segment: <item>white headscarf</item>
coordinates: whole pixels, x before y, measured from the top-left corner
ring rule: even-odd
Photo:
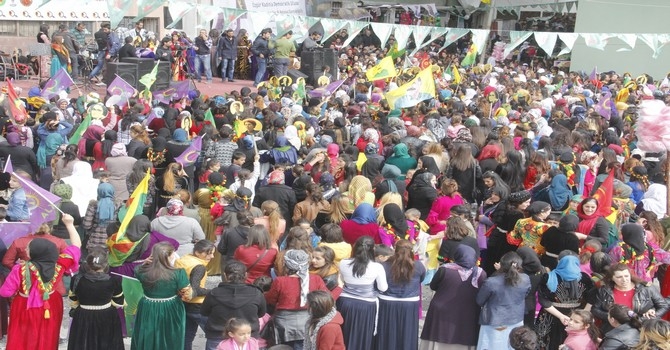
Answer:
[[[284,135],[287,139],[290,144],[295,147],[296,150],[299,150],[301,147],[301,141],[298,135],[298,133],[297,129],[294,125],[290,125],[286,127],[284,131]]]
[[[665,217],[667,202],[667,193],[666,186],[661,184],[651,184],[646,192],[645,192],[642,201],[644,210],[648,210],[653,212],[660,218]]]
[[[81,216],[84,217],[88,207],[89,201],[97,199],[97,189],[99,184],[99,180],[93,178],[92,168],[90,164],[83,161],[74,163],[72,175],[61,179],[65,183],[71,185],[73,190],[71,201],[77,205]]]

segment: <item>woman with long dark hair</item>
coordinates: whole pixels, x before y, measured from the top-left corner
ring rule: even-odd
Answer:
[[[638,315],[628,307],[624,305],[614,304],[609,309],[607,316],[608,323],[613,329],[605,334],[599,347],[600,350],[607,350],[630,349],[639,344],[641,323],[640,316]]]
[[[247,241],[245,245],[238,246],[235,251],[233,257],[234,259],[243,263],[247,268],[247,274],[246,283],[250,284],[258,278],[262,276],[271,277],[271,272],[277,252],[276,248],[272,247],[269,235],[266,229],[263,225],[255,224],[249,231],[247,235]]]
[[[522,258],[514,252],[508,252],[501,258],[499,270],[492,276],[487,279],[477,293],[476,301],[482,307],[479,322],[481,324],[477,349],[504,349],[507,345],[509,334],[513,328],[523,325],[525,310],[525,298],[531,287],[529,276],[522,272]]]
[[[372,349],[373,344],[378,300],[377,298],[378,292],[385,292],[388,288],[385,271],[382,265],[374,261],[374,240],[368,236],[363,236],[356,240],[353,250],[352,258],[341,260],[339,268],[344,284],[343,291],[337,301],[337,307],[345,320],[342,326],[346,348],[353,349]]]
[[[181,299],[190,301],[192,292],[187,275],[184,269],[173,267],[174,255],[175,251],[173,246],[168,243],[162,242],[153,246],[150,260],[136,269],[136,277],[142,284],[144,295],[139,302],[132,336],[131,349],[154,350],[171,348],[180,349],[184,347],[185,337],[185,308]]]
[[[421,302],[420,298],[421,282],[425,276],[426,270],[420,261],[414,259],[413,244],[406,240],[400,240],[395,243],[394,255],[382,264],[386,273],[386,278],[388,285],[388,289],[378,295],[379,301],[379,309],[375,349],[384,350],[391,350],[395,349],[404,350],[418,350],[418,331],[419,325],[417,316],[419,313]]]
[[[447,177],[456,180],[459,185],[460,192],[464,199],[470,203],[476,202],[475,191],[477,183],[482,176],[480,168],[476,160],[472,155],[471,145],[466,144],[461,144],[456,148],[455,153],[451,160],[450,165],[446,174]]]
[[[344,321],[341,314],[335,309],[335,301],[329,292],[322,291],[313,291],[307,295],[310,317],[307,322],[303,350],[327,349],[332,350],[345,350],[344,342],[341,325]]]
[[[495,225],[490,231],[487,244],[487,254],[484,260],[483,269],[489,273],[495,272],[494,265],[506,252],[513,251],[517,248],[507,242],[507,233],[513,230],[518,220],[524,218],[524,211],[530,205],[531,193],[525,190],[512,193],[505,202],[499,204],[495,210],[491,215],[491,220]]]
[[[499,174],[502,180],[510,187],[511,191],[520,191],[524,189],[524,172],[525,166],[523,165],[521,153],[514,150],[506,153],[505,157],[506,161],[498,165],[495,171]]]

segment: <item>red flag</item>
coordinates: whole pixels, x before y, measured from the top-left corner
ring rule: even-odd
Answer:
[[[611,214],[612,202],[614,190],[613,184],[614,178],[614,170],[611,170],[609,174],[597,190],[593,197],[597,200],[598,204],[598,210],[599,214],[603,216],[607,216]]]
[[[7,90],[7,96],[9,100],[10,110],[13,123],[20,115],[23,119],[27,119],[28,113],[25,108],[25,106],[22,101],[18,96],[16,92],[10,79],[7,78],[8,89]]]

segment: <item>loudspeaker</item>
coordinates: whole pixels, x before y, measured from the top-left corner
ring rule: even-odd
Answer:
[[[122,59],[121,58],[121,62],[126,63],[132,63],[137,65],[137,73],[138,77],[140,77],[147,73],[151,72],[156,61],[154,59],[150,58],[126,57]]]
[[[337,54],[335,50],[331,49],[326,49],[318,48],[313,50],[303,51],[301,55],[301,64],[300,71],[308,76],[307,82],[311,85],[315,85],[319,77],[323,75],[323,67],[326,66],[330,67],[330,74],[333,75],[337,72]]]
[[[157,72],[157,78],[151,90],[163,90],[169,88],[169,84],[172,79],[171,65],[169,62],[159,61],[159,64]]]
[[[136,64],[119,62],[108,62],[106,65],[105,75],[104,76],[103,81],[108,87],[118,74],[119,76],[131,85],[135,87],[138,84],[137,79],[137,69]]]
[[[294,83],[296,82],[298,78],[303,78],[307,81],[309,77],[305,74],[298,70],[292,69],[288,69],[287,74],[292,80]]]

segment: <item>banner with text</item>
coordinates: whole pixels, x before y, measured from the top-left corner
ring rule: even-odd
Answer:
[[[277,14],[281,14],[306,15],[306,4],[305,0],[245,0],[246,9],[250,11],[254,11],[269,12]]]

